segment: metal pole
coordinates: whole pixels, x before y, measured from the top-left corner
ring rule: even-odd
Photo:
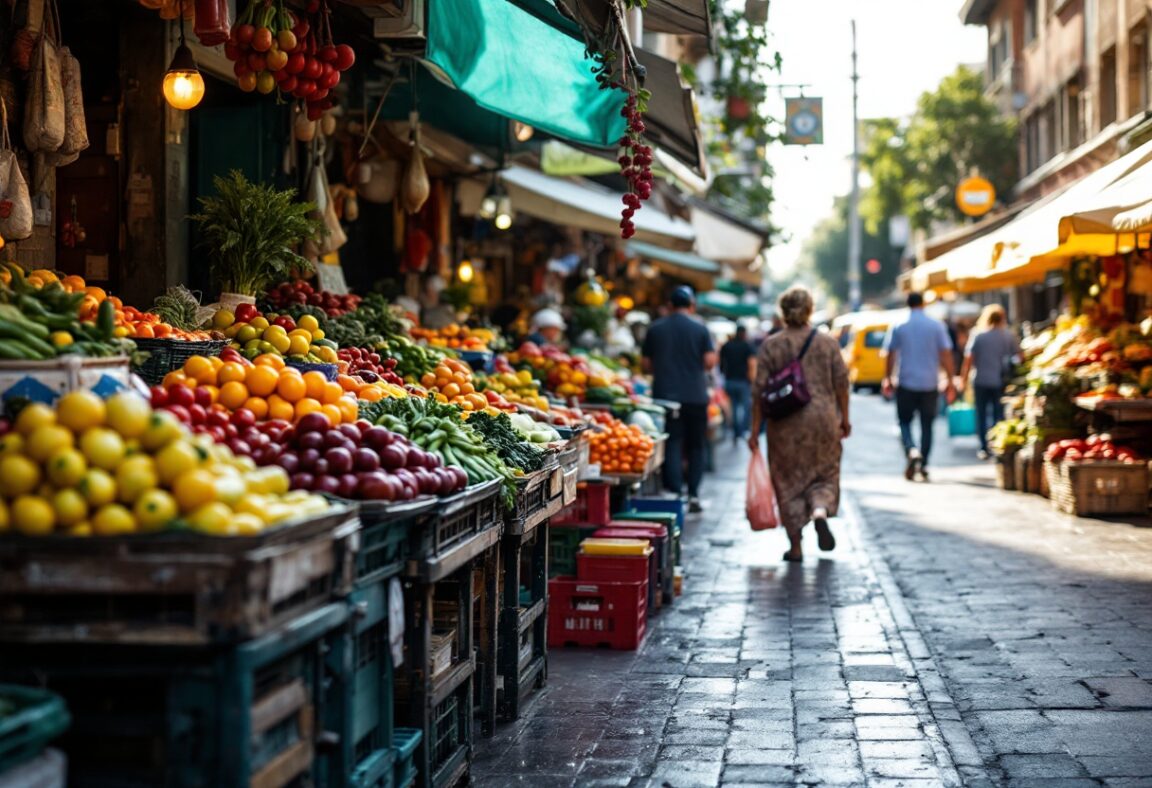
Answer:
[[[852,43],[851,59],[852,63],[852,127],[853,141],[852,164],[852,185],[849,210],[848,278],[849,298],[852,311],[857,311],[862,304],[861,281],[861,224],[859,212],[859,186],[860,152],[858,109],[858,87],[859,75],[857,70],[856,24],[854,19],[851,23]]]

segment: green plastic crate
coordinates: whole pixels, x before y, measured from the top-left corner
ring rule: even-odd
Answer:
[[[641,511],[621,511],[613,514],[612,519],[622,521],[637,521],[658,523],[666,527],[672,539],[672,561],[674,566],[682,565],[679,515],[673,512]]]
[[[0,684],[0,773],[36,757],[44,750],[48,742],[66,730],[70,723],[70,715],[64,702],[59,696],[47,691],[23,686]]]
[[[574,576],[576,572],[576,555],[583,540],[591,536],[603,526],[588,527],[570,526],[551,526],[548,531],[549,545],[549,578],[561,575],[569,575]]]

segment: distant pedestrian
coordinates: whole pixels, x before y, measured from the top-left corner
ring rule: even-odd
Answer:
[[[882,386],[885,396],[891,396],[895,390],[897,415],[906,458],[905,476],[909,481],[919,477],[928,481],[927,465],[932,446],[934,423],[938,412],[941,368],[945,372],[947,379],[945,390],[948,403],[954,402],[956,392],[954,381],[955,369],[952,354],[952,343],[945,325],[925,314],[923,294],[913,292],[907,298],[909,313],[904,322],[893,327],[885,338],[886,371]],[[918,447],[913,437],[912,422],[918,415],[920,424],[920,443]]]
[[[532,332],[525,340],[542,347],[547,345],[558,346],[562,343],[567,326],[560,312],[550,307],[546,307],[540,310],[533,315],[530,326]]]
[[[811,400],[798,411],[781,419],[767,420],[768,460],[782,523],[789,537],[790,548],[783,558],[791,562],[802,561],[802,529],[810,520],[814,524],[820,550],[834,550],[835,542],[827,520],[837,514],[840,496],[841,441],[851,434],[849,415],[849,377],[836,340],[812,327],[813,297],[804,287],[793,287],[780,296],[779,305],[785,328],[762,343],[757,360],[750,447],[756,448],[764,415],[760,406],[760,395],[770,377],[781,371],[795,359],[800,358]]]
[[[654,322],[646,334],[642,348],[642,363],[645,371],[653,374],[652,397],[679,403],[678,417],[668,420],[665,464],[663,468],[663,482],[666,489],[678,495],[683,495],[685,461],[687,465],[687,489],[690,512],[700,512],[699,490],[706,464],[709,391],[706,373],[716,365],[717,355],[708,329],[695,316],[695,293],[690,287],[680,286],[671,293],[671,314]]]
[[[987,431],[1004,417],[1002,399],[1005,387],[1019,351],[1019,344],[1013,333],[1007,329],[1004,309],[999,304],[992,304],[985,308],[977,325],[977,329],[968,341],[960,375],[961,385],[966,386],[974,371],[972,382],[976,413],[976,427],[980,443],[979,458],[988,459]]]
[[[732,436],[734,444],[743,437],[749,428],[751,401],[751,382],[755,376],[755,351],[748,339],[746,326],[739,326],[734,336],[722,346],[719,356],[720,370],[724,378],[725,391],[731,403]]]

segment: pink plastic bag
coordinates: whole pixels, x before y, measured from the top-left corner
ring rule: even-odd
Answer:
[[[746,502],[746,514],[753,530],[758,531],[776,528],[779,524],[775,494],[769,474],[767,463],[758,450],[752,452],[747,473]]]

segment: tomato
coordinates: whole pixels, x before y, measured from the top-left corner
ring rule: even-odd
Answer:
[[[252,49],[258,52],[266,52],[271,49],[273,42],[273,33],[268,27],[259,27],[255,32],[252,38],[251,45]]]

